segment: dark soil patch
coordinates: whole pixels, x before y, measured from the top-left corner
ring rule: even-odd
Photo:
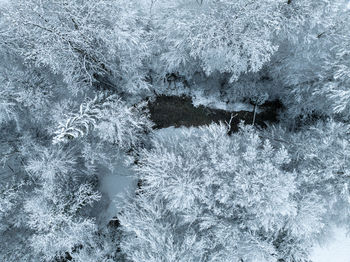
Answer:
[[[116,229],[119,228],[120,224],[120,222],[118,218],[118,217],[115,216],[109,221],[108,226],[109,227]]]
[[[232,112],[218,109],[213,109],[203,106],[196,107],[194,106],[190,97],[167,96],[158,96],[153,102],[149,102],[149,108],[151,120],[155,123],[155,129],[165,128],[171,126],[179,127],[184,126],[188,127],[193,126],[199,126],[211,124],[213,122],[217,123],[222,122],[229,122],[232,114],[234,116],[231,122],[231,132],[235,132],[238,131],[238,125],[242,120],[247,124],[252,124],[253,120],[253,112],[245,111]],[[281,108],[282,110],[282,104],[278,101],[270,101],[258,107],[262,112],[256,114],[255,124],[261,127],[266,127],[265,122],[273,123],[278,121],[278,113]]]

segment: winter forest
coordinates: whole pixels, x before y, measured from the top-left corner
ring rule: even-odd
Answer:
[[[350,2],[345,0],[0,0],[0,262],[319,262],[313,255],[315,248],[332,240],[335,228],[341,229],[344,236],[350,232]],[[348,241],[340,261],[336,255],[328,262],[350,262],[350,245]]]

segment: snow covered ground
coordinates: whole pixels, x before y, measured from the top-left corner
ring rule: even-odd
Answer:
[[[109,202],[108,205],[107,210],[103,211],[102,217],[100,219],[100,223],[107,224],[113,217],[117,215],[118,211],[118,207],[120,207],[122,201],[120,201],[123,197],[128,191],[135,190],[137,183],[136,176],[133,175],[133,171],[126,167],[122,159],[116,164],[112,173],[107,175],[102,178],[100,186],[101,191],[106,194]]]
[[[315,262],[350,262],[350,236],[346,236],[346,230],[343,228],[334,228],[334,234],[330,240],[326,244],[317,246],[314,250],[312,256],[312,261]]]

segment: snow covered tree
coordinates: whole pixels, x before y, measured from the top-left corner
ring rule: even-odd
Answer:
[[[104,93],[99,93],[94,99],[88,100],[80,105],[79,113],[70,113],[66,122],[62,122],[55,133],[55,136],[52,142],[57,143],[85,136],[90,131],[94,130],[99,138],[105,141],[112,143],[117,144],[120,149],[125,149],[127,150],[136,146],[141,142],[145,134],[151,131],[152,124],[148,117],[144,102],[136,105],[129,106],[117,96]]]
[[[37,182],[38,186],[34,190],[30,196],[25,202],[24,208],[28,215],[26,223],[33,232],[30,241],[30,245],[33,249],[35,255],[44,261],[51,261],[52,259],[61,257],[68,253],[78,252],[80,246],[87,245],[93,241],[93,237],[97,229],[94,220],[84,212],[84,207],[91,205],[100,199],[100,195],[95,190],[91,183],[81,183],[79,180],[77,166],[78,164],[73,155],[55,147],[49,149],[39,147],[31,160],[29,160],[26,169]]]
[[[279,30],[282,19],[282,7],[286,1],[228,1],[224,0],[198,1],[165,1],[158,1],[154,4],[153,21],[155,38],[159,39],[157,49],[162,51],[157,53],[163,65],[163,72],[168,73],[178,72],[188,78],[192,77],[195,72],[204,72],[208,75],[217,72],[230,74],[232,81],[237,79],[242,73],[259,71],[266,62],[268,62],[278,47],[273,41],[274,34]]]
[[[292,197],[296,190],[293,173],[284,170],[283,166],[289,163],[289,156],[284,148],[276,149],[272,147],[268,140],[263,141],[251,127],[243,127],[239,133],[228,137],[225,125],[212,125],[204,128],[187,130],[179,135],[160,135],[153,139],[153,149],[141,151],[137,170],[142,181],[142,190],[121,215],[121,224],[128,236],[121,245],[129,258],[135,261],[178,261],[179,257],[185,256],[184,261],[256,261],[277,261],[279,254],[273,243],[278,232],[283,229],[288,218],[296,214],[296,204]],[[161,243],[166,235],[169,242]]]
[[[329,78],[314,92],[319,96],[325,96],[329,101],[330,106],[331,104],[332,113],[339,113],[347,119],[349,119],[350,113],[349,109],[350,109],[349,101],[350,95],[349,85],[350,67],[349,48],[350,50],[350,39],[347,33],[350,29],[349,24],[349,20],[350,8],[338,14],[337,24],[324,33],[326,38],[330,38],[333,43],[332,52],[329,59],[325,59],[323,67],[325,73]]]
[[[30,244],[33,249],[35,254],[44,261],[51,261],[53,258],[63,256],[67,253],[74,252],[81,245],[85,245],[89,243],[97,229],[94,220],[78,216],[79,209],[88,204],[90,204],[98,199],[98,195],[92,191],[88,185],[82,185],[76,189],[71,184],[69,188],[77,191],[71,191],[71,199],[67,199],[67,194],[63,189],[70,184],[66,184],[60,186],[56,184],[43,184],[42,188],[35,191],[33,196],[25,203],[25,209],[29,214],[27,223],[30,229],[35,230],[30,240]]]
[[[25,111],[29,111],[35,114],[42,109],[43,104],[45,104],[50,96],[50,88],[49,81],[46,82],[45,76],[34,70],[24,69],[12,61],[7,64],[0,62],[0,68],[1,72],[0,77],[0,93],[1,97],[0,104],[1,111],[0,118],[0,123],[11,121],[15,120],[18,124],[20,122],[19,115]]]
[[[190,0],[144,0],[140,1],[114,0],[14,0],[0,6],[0,261],[43,261],[110,262],[114,261],[273,262],[306,262],[316,240],[327,234],[330,224],[350,226],[349,155],[349,90],[350,6],[347,0]],[[152,88],[155,96],[163,94],[186,95],[195,98],[194,105],[204,103],[231,110],[235,102],[250,102],[245,109],[255,106],[254,115],[267,100],[278,100],[283,104],[278,124],[264,130],[242,125],[237,133],[229,133],[225,125],[219,124],[179,131],[172,129],[153,131],[146,101],[153,99]],[[100,211],[110,198],[102,189],[101,179],[126,160],[137,173],[139,181],[137,192],[131,192],[117,216],[119,222],[115,229],[100,223]]]
[[[12,32],[11,40],[16,41],[20,53],[27,62],[38,67],[47,67],[55,73],[60,75],[76,92],[81,91],[81,86],[91,85],[96,82],[101,86],[107,86],[112,89],[120,89],[130,92],[147,87],[143,80],[142,66],[143,60],[147,54],[147,49],[143,40],[142,24],[139,24],[137,11],[133,2],[127,1],[118,2],[109,0],[85,1],[48,0],[44,1],[36,0],[26,0],[24,1],[13,1],[4,12],[6,19],[5,23]]]
[[[1,169],[2,173],[2,180],[0,184],[0,257],[1,261],[19,261],[23,260],[32,261],[34,257],[28,244],[28,238],[31,234],[31,231],[24,225],[27,217],[24,211],[24,202],[28,193],[32,187],[32,182],[12,178],[9,182],[8,178],[3,175],[5,169]]]
[[[340,77],[345,71],[346,55],[342,51],[349,41],[346,33],[349,29],[348,25],[349,11],[346,7],[347,1],[340,0],[334,1],[327,0],[317,1],[305,1],[293,0],[287,7],[285,11],[287,15],[281,29],[281,34],[276,38],[279,48],[271,60],[266,66],[265,74],[271,79],[273,90],[277,91],[280,90],[278,97],[286,107],[287,111],[285,117],[292,118],[301,117],[305,118],[313,114],[327,116],[343,111],[342,107],[347,106],[344,102],[346,95],[343,95],[345,79]]]
[[[295,234],[304,234],[308,229],[319,230],[323,228],[325,221],[332,221],[332,223],[337,223],[349,225],[350,192],[348,187],[349,179],[349,163],[348,158],[349,152],[348,143],[349,135],[348,131],[349,129],[348,124],[337,122],[333,120],[321,121],[312,127],[305,127],[297,132],[289,132],[282,128],[275,128],[269,131],[267,135],[268,136],[288,144],[288,150],[291,156],[293,165],[289,168],[295,169],[298,174],[296,181],[300,192],[300,197],[314,202],[313,210],[306,207],[312,204],[304,202],[300,207],[307,212],[314,212],[307,215],[302,215],[305,223],[315,222],[317,224],[305,226]]]
[[[173,212],[165,207],[166,202],[162,199],[149,197],[141,193],[136,199],[131,199],[118,217],[121,223],[123,232],[121,242],[121,250],[129,260],[137,262],[140,261],[167,261],[171,262],[180,261],[204,261],[206,244],[200,237],[193,228],[188,227],[177,214],[175,209]]]

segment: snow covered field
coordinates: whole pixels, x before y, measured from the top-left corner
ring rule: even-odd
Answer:
[[[334,234],[331,240],[327,243],[321,246],[321,245],[315,248],[312,257],[312,262],[350,262],[350,237],[345,234],[346,230],[342,228],[334,228]]]

